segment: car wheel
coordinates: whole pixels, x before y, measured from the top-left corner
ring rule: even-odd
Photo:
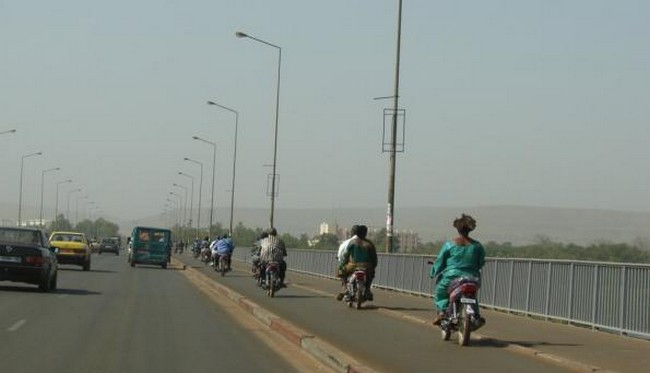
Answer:
[[[52,290],[51,287],[51,281],[49,277],[46,277],[40,282],[38,286],[40,291],[43,292],[48,292]]]
[[[50,282],[50,288],[52,291],[57,289],[57,279],[58,275],[55,273],[53,277]]]

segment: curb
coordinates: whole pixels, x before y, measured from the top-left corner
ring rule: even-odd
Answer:
[[[201,286],[208,287],[209,291],[226,297],[273,331],[289,342],[299,347],[304,351],[322,363],[338,372],[347,373],[380,373],[360,363],[353,358],[337,348],[274,314],[242,295],[215,281],[205,274],[189,266],[185,268],[185,275],[191,280],[199,282]],[[177,265],[184,265],[179,259],[172,258],[172,262]]]

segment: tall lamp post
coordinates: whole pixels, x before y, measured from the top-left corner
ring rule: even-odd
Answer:
[[[78,219],[79,201],[82,199],[88,199],[88,195],[82,197],[80,196],[76,199],[75,208],[75,226],[77,226],[79,222]]]
[[[200,171],[199,192],[198,210],[197,215],[197,231],[196,238],[201,240],[200,235],[200,223],[201,209],[202,191],[203,169],[203,163],[200,162],[186,157],[183,160],[197,164],[200,166]]]
[[[44,226],[43,221],[43,214],[44,194],[44,186],[45,174],[48,172],[61,170],[59,169],[61,168],[57,167],[56,168],[52,168],[48,169],[42,171],[40,201],[40,209],[39,220],[40,224],[42,227]]]
[[[186,224],[187,220],[187,200],[188,188],[185,186],[175,183],[173,183],[173,186],[178,188],[182,188],[183,189],[185,194],[184,199],[182,203],[182,215],[181,234],[181,238],[183,238],[183,231],[182,227]]]
[[[236,32],[235,35],[240,38],[247,38],[277,49],[278,51],[277,85],[275,118],[274,141],[273,168],[272,175],[271,198],[270,227],[274,227],[274,215],[275,199],[276,195],[275,191],[276,187],[276,176],[277,154],[278,126],[280,91],[280,84],[281,62],[282,51],[281,47],[251,36],[242,32]]]
[[[234,145],[233,163],[232,170],[231,198],[230,211],[230,219],[229,230],[231,237],[233,234],[233,219],[234,205],[235,183],[236,167],[237,147],[238,125],[238,112],[235,110],[219,104],[213,101],[206,102],[210,105],[214,105],[231,112],[235,114],[235,122]]]
[[[56,196],[55,209],[54,220],[53,220],[55,223],[58,217],[58,212],[59,192],[59,185],[62,184],[67,183],[71,183],[72,181],[72,179],[68,179],[66,180],[57,182],[56,187]]]
[[[397,120],[399,105],[399,82],[400,60],[401,38],[402,10],[402,0],[399,0],[398,11],[396,59],[394,78],[394,93],[393,97],[394,101],[392,126],[391,131],[391,141],[389,163],[388,199],[386,226],[386,236],[385,251],[389,253],[393,251],[394,204],[395,192],[395,176],[396,164],[397,142]]]
[[[217,144],[208,140],[206,140],[197,136],[193,136],[193,139],[201,141],[210,145],[213,147],[213,163],[212,178],[211,197],[210,220],[210,224],[208,230],[208,237],[212,238],[211,231],[212,226],[213,222],[214,204],[214,188],[215,174],[216,156],[216,152]]]
[[[18,220],[18,226],[20,227],[22,224],[22,198],[23,182],[24,160],[26,158],[34,156],[38,156],[42,155],[42,152],[34,152],[36,153],[32,153],[25,155],[24,154],[21,158],[21,167],[20,180],[19,199]]]
[[[170,198],[168,201],[172,202],[175,204],[176,212],[176,223],[179,227],[179,234],[180,236],[181,215],[181,210],[180,206],[182,205],[182,196],[174,192],[169,191],[169,195],[171,196],[179,198],[176,200]]]
[[[192,228],[192,217],[193,213],[194,185],[194,176],[185,173],[179,170],[178,174],[187,177],[191,179],[191,185],[190,202],[189,221],[188,220],[190,229]],[[197,238],[198,240],[198,236],[197,234]]]
[[[70,198],[72,194],[78,192],[82,191],[82,188],[78,188],[68,192],[67,196],[66,217],[68,220],[69,222],[70,218]]]
[[[11,133],[15,133],[16,131],[16,129],[10,129],[12,130],[7,130],[0,132],[0,135],[5,134]]]

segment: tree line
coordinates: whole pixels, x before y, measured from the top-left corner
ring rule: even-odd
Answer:
[[[59,214],[54,221],[52,221],[48,227],[48,231],[68,231],[84,233],[88,239],[98,238],[108,236],[117,236],[119,231],[119,227],[118,225],[103,218],[99,218],[93,221],[86,219],[81,221],[74,225],[62,214]]]
[[[556,242],[545,236],[537,236],[533,243],[524,245],[515,245],[509,242],[483,242],[487,257],[504,258],[545,259],[594,261],[626,263],[641,263],[650,264],[650,242],[639,238],[632,243],[597,242],[587,245]],[[89,237],[97,237],[117,235],[119,230],[119,225],[101,218],[94,221],[86,220],[79,222],[75,227],[61,214],[50,225],[49,230],[69,230],[83,232]],[[313,236],[302,234],[298,236],[279,232],[280,237],[289,248],[308,250],[337,250],[340,242],[337,236],[329,233]],[[251,247],[260,236],[264,229],[260,228],[250,228],[240,222],[234,227],[232,237],[237,247]],[[421,243],[408,254],[430,255],[436,255],[445,241],[439,240]],[[383,252],[386,233],[386,228],[369,232],[368,237],[377,247],[378,252]],[[197,235],[196,231],[176,226],[171,228],[175,236],[191,242]],[[213,236],[228,234],[228,228],[219,223],[212,225],[211,231]],[[400,253],[400,246],[399,241],[395,236],[393,245],[396,253]],[[201,239],[209,234],[207,229],[203,229],[199,234]]]
[[[509,242],[502,243],[491,241],[483,242],[487,257],[504,258],[545,259],[593,261],[609,262],[650,264],[650,242],[638,239],[632,243],[616,243],[602,241],[583,246],[571,243],[556,242],[544,236],[538,236],[532,244],[522,245],[515,245]],[[324,234],[313,237],[303,234],[298,237],[285,233],[280,236],[289,248],[321,250],[337,250],[340,242],[337,236],[333,234]],[[253,229],[247,228],[240,222],[234,230],[233,239],[238,246],[249,246],[262,232],[261,228]],[[445,242],[440,240],[431,242],[421,243],[410,254],[430,255],[435,256]],[[382,229],[369,233],[368,238],[376,245],[378,252],[383,252],[386,230]],[[399,241],[395,238],[394,246],[399,254]]]

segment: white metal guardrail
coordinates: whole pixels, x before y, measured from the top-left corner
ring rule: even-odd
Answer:
[[[482,285],[479,297],[482,306],[518,314],[562,321],[637,337],[650,339],[650,265],[576,261],[497,258],[487,258],[482,273]],[[379,254],[379,261],[374,286],[431,297],[434,289],[434,281],[429,278],[430,265],[426,261],[436,258],[432,256],[393,254]],[[289,270],[321,276],[334,278],[337,263],[335,251],[291,250],[286,258]],[[235,250],[235,257],[247,261],[249,253],[247,249]]]

